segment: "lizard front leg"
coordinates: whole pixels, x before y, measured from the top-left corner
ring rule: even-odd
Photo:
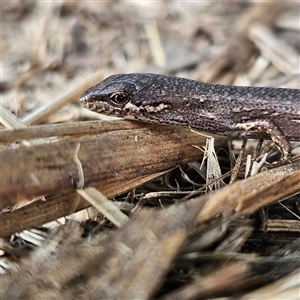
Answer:
[[[256,120],[247,121],[247,122],[235,124],[238,129],[246,131],[263,132],[268,134],[272,140],[278,147],[282,154],[282,160],[284,161],[288,159],[290,157],[292,148],[290,142],[275,123],[269,120],[256,119]]]

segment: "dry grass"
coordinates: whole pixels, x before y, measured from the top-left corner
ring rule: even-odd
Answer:
[[[299,235],[300,147],[295,147],[291,164],[270,169],[268,164],[278,158],[276,150],[268,141],[254,151],[255,141],[242,146],[244,151],[238,158],[240,146],[221,138],[215,138],[215,154],[211,143],[205,148],[206,139],[184,128],[164,127],[121,121],[108,122],[106,117],[91,113],[80,107],[77,101],[79,95],[96,82],[114,73],[151,72],[181,76],[205,81],[239,85],[262,85],[299,88],[299,17],[299,4],[282,2],[182,2],[174,1],[145,2],[108,1],[102,2],[21,2],[2,2],[2,77],[0,89],[2,99],[1,122],[8,130],[3,129],[0,135],[1,149],[1,207],[5,209],[0,216],[2,257],[1,270],[7,273],[1,276],[0,299],[204,299],[222,297],[237,297],[241,299],[297,298],[299,294]],[[85,186],[97,187],[101,193],[92,188],[76,193]],[[106,122],[79,122],[96,118]],[[60,219],[77,211],[67,221]],[[91,203],[99,209],[87,208]],[[204,155],[208,160],[201,164]]]

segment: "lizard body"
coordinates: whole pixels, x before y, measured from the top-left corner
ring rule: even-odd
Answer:
[[[290,141],[300,141],[300,90],[280,88],[235,86],[206,83],[183,78],[152,74],[134,73],[136,74],[113,75],[86,91],[80,98],[80,103],[85,107],[93,111],[100,113],[148,122],[163,124],[171,124],[187,126],[207,132],[234,137],[238,136],[242,133],[248,138],[270,138],[280,147],[284,160],[290,155],[291,149]]]

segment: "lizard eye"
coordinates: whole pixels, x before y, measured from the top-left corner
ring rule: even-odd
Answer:
[[[110,100],[114,103],[113,104],[120,106],[121,105],[127,104],[125,103],[129,102],[129,95],[127,93],[123,92],[120,92],[112,94],[112,96],[110,96]]]

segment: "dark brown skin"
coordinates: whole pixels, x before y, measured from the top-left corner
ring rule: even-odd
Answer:
[[[300,141],[300,89],[271,88],[263,87],[247,87],[233,86],[205,83],[182,78],[152,74],[138,74],[113,75],[86,91],[80,98],[80,103],[85,107],[95,112],[153,123],[182,125],[212,133],[235,137],[241,134],[250,138],[271,138],[279,147],[283,155],[283,159],[287,159],[291,151],[290,141]]]

